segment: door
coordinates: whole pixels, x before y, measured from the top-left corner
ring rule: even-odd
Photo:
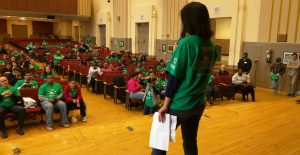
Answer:
[[[106,47],[106,25],[101,25],[99,26],[100,38],[100,46],[102,46]]]
[[[75,41],[79,41],[79,26],[74,26],[74,36],[73,40]]]
[[[28,29],[27,25],[12,25],[12,37],[15,38],[28,38]]]
[[[146,23],[138,23],[136,24],[137,30],[136,36],[137,40],[137,51],[135,52],[139,53],[148,54],[149,38],[149,24],[148,22]]]

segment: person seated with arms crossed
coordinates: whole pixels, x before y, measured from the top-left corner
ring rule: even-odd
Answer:
[[[64,88],[64,98],[66,102],[68,109],[68,113],[72,108],[73,106],[77,106],[75,107],[80,108],[80,113],[82,121],[85,122],[87,121],[86,114],[86,106],[82,97],[81,91],[81,87],[76,83],[75,79],[71,78],[69,81],[69,85]],[[76,117],[72,115],[72,122],[77,122],[77,118]]]
[[[232,83],[235,84],[235,91],[241,91],[242,93],[243,101],[247,101],[245,100],[245,96],[249,93],[251,94],[252,100],[253,101],[255,101],[255,94],[253,86],[250,83],[250,78],[249,74],[243,73],[243,70],[240,68],[237,73],[232,76]]]
[[[38,95],[42,109],[45,110],[47,119],[46,120],[46,127],[48,131],[53,130],[53,116],[54,108],[58,108],[60,112],[61,125],[66,128],[68,128],[69,127],[67,113],[67,108],[65,102],[64,102],[60,99],[63,97],[63,93],[62,86],[58,83],[54,82],[53,76],[52,75],[48,75],[47,78],[46,83],[40,86],[38,93]]]
[[[7,112],[15,113],[17,116],[18,121],[17,134],[22,135],[24,135],[23,126],[24,124],[25,110],[23,106],[17,105],[17,103],[20,99],[20,94],[18,90],[14,87],[9,85],[9,82],[7,78],[5,77],[0,77],[0,86],[1,84],[0,91],[0,128],[2,131],[2,138],[7,138],[8,136],[8,134],[5,125],[5,116]]]
[[[32,72],[28,71],[26,71],[25,74],[24,79],[20,80],[18,80],[16,84],[15,83],[15,87],[18,89],[25,88],[38,88],[38,83],[36,81],[32,80],[33,75]]]

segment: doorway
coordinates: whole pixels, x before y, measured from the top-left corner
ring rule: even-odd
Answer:
[[[26,25],[14,25],[13,23],[12,28],[12,37],[15,38],[28,38],[28,26]]]
[[[73,40],[75,41],[79,41],[79,26],[74,26],[74,36]]]
[[[136,53],[147,54],[148,54],[149,40],[149,22],[145,23],[136,23],[136,27],[137,31],[136,36],[137,40],[136,38],[136,44],[137,48],[135,49],[137,49]]]
[[[99,25],[100,39],[100,46],[102,46],[106,47],[106,25]]]

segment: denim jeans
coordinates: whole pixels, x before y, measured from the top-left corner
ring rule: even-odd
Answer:
[[[67,124],[68,122],[67,111],[67,107],[65,103],[66,102],[64,102],[60,100],[58,102],[54,103],[52,103],[48,101],[43,101],[40,103],[43,110],[45,110],[46,114],[46,125],[50,127],[52,127],[53,123],[53,116],[54,108],[55,108],[59,109],[60,113],[61,124]]]
[[[202,115],[205,108],[205,104],[202,104],[190,110],[171,110],[170,109],[169,114],[177,116],[177,128],[180,124],[182,134],[183,142],[184,154],[187,155],[198,155],[197,140],[197,135],[199,123],[200,120]],[[153,148],[152,151],[152,155],[166,155],[166,151],[159,150]]]
[[[144,95],[144,92],[130,92],[130,98],[139,99],[143,99]]]

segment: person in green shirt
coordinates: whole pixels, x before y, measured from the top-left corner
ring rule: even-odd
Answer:
[[[33,75],[32,72],[28,71],[26,71],[24,78],[25,79],[19,80],[18,80],[16,84],[15,83],[15,87],[18,89],[25,88],[38,88],[38,83],[36,81],[32,80]]]
[[[30,59],[29,63],[30,61],[29,65],[29,69],[31,70],[35,70],[33,71],[40,69],[40,66],[35,63],[34,59]]]
[[[156,69],[158,71],[164,71],[166,67],[166,65],[163,59],[162,58],[159,62],[159,64]]]
[[[180,124],[181,128],[183,141],[184,154],[191,155],[198,154],[197,141],[197,133],[200,119],[205,108],[205,92],[208,85],[208,80],[216,60],[216,52],[215,47],[211,40],[213,33],[211,30],[209,14],[206,6],[199,2],[190,2],[183,7],[181,11],[182,30],[181,32],[180,39],[176,48],[171,57],[166,70],[169,73],[168,78],[168,83],[166,88],[164,105],[158,110],[158,118],[160,122],[164,122],[166,113],[177,116],[177,128]],[[152,150],[152,154],[165,154],[167,152],[153,148]]]
[[[13,113],[17,114],[18,121],[17,134],[22,135],[24,135],[23,127],[24,123],[25,114],[25,110],[23,106],[17,105],[17,103],[20,99],[20,94],[18,90],[14,87],[10,86],[9,83],[8,79],[5,77],[0,77],[0,86],[1,84],[0,91],[0,129],[2,130],[2,134],[1,137],[3,138],[7,138],[8,136],[8,134],[5,125],[5,114],[10,112]]]
[[[145,104],[144,109],[144,115],[153,114],[156,110],[158,106],[160,101],[159,101],[158,97],[157,93],[158,94],[155,88],[155,84],[156,78],[149,78],[147,81],[147,86],[146,86],[143,100]]]
[[[214,84],[215,78],[212,74],[209,78],[208,82],[208,86],[206,90],[206,100],[210,103],[208,104],[212,105],[215,103],[213,102],[215,99],[216,94],[220,93],[219,92],[219,88],[215,85]]]
[[[50,66],[46,66],[44,69],[43,73],[41,74],[40,78],[43,78],[45,81],[47,79],[48,75],[52,75],[50,76],[55,77],[56,76],[55,73],[53,73]]]
[[[48,75],[47,78],[46,83],[40,86],[38,93],[39,98],[42,109],[46,111],[46,127],[48,131],[53,130],[53,116],[54,108],[58,108],[60,112],[61,120],[61,125],[66,128],[68,128],[69,127],[67,113],[67,107],[65,103],[61,100],[63,96],[63,91],[62,86],[58,83],[56,83],[51,75]]]
[[[53,58],[54,56],[54,62],[53,60],[54,64],[54,65],[58,65],[60,62],[60,60],[64,58],[64,55],[59,52],[61,51],[57,51],[54,55]]]
[[[159,80],[156,84],[155,86],[157,91],[159,91],[161,96],[164,97],[165,95],[165,91],[167,83],[167,81],[166,76],[164,72],[161,72],[160,75]]]
[[[5,65],[5,62],[2,60],[0,60],[0,65]]]
[[[145,72],[146,71],[144,65],[143,67],[139,61],[136,65],[135,69],[138,68],[140,68],[142,72]]]
[[[30,56],[30,57],[34,57],[35,56],[33,50],[33,49],[37,48],[36,47],[31,41],[26,47],[27,50]]]

